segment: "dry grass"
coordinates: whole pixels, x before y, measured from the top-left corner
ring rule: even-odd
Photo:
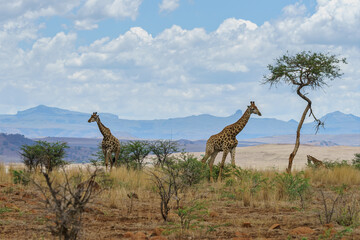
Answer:
[[[307,203],[305,210],[300,210],[300,203],[299,199],[292,201],[280,196],[277,187],[272,183],[278,174],[284,173],[277,170],[251,170],[250,172],[259,174],[264,178],[268,179],[267,184],[262,186],[256,193],[243,192],[251,187],[250,182],[237,180],[234,176],[230,177],[234,182],[228,185],[227,180],[221,182],[211,183],[205,181],[185,191],[182,195],[181,205],[186,206],[194,199],[205,202],[209,212],[205,219],[197,221],[198,225],[188,231],[179,231],[179,218],[175,213],[175,199],[171,204],[172,209],[169,216],[174,225],[164,224],[159,211],[160,201],[147,170],[139,171],[121,167],[113,169],[110,174],[106,173],[97,177],[97,180],[104,189],[93,201],[84,217],[85,222],[83,234],[83,239],[123,239],[125,232],[145,232],[149,237],[152,230],[157,227],[164,228],[167,239],[187,239],[191,237],[195,239],[229,239],[237,237],[238,233],[253,239],[267,238],[278,239],[286,239],[291,229],[301,226],[307,226],[315,230],[315,234],[303,236],[312,239],[317,239],[323,231],[316,212],[323,207],[314,195],[306,199]],[[0,224],[7,224],[3,239],[16,239],[27,234],[35,239],[50,238],[45,227],[46,223],[46,216],[38,202],[39,195],[33,185],[26,186],[16,185],[22,188],[11,192],[7,186],[0,189],[0,207],[9,206],[19,210],[4,213],[0,216],[4,219]],[[353,186],[352,190],[357,197],[360,191],[356,186],[360,186],[360,171],[349,167],[337,167],[333,169],[305,169],[303,176],[310,179],[310,185],[316,188],[328,189],[332,186],[346,185]],[[85,180],[89,174],[85,169],[73,168],[67,168],[67,176],[74,179],[79,175]],[[5,166],[0,164],[0,184],[7,184],[12,182],[12,177],[10,173],[5,171]],[[55,171],[50,175],[58,182],[64,182],[64,176],[63,171]],[[134,200],[132,213],[128,212],[130,204],[129,193],[136,193],[139,199]],[[354,229],[350,235],[350,239],[360,239],[360,229]],[[23,230],[17,229],[14,218],[24,222],[25,226]],[[269,227],[275,223],[280,223],[281,229],[269,231]],[[31,176],[39,182],[43,182],[43,177],[39,174]],[[345,228],[334,222],[335,229],[339,231]],[[242,225],[247,222],[252,225],[248,229]],[[19,212],[29,213],[20,216]],[[295,236],[296,240],[302,237]]]
[[[348,166],[342,166],[332,169],[321,168],[319,169],[310,169],[310,168],[305,170],[305,177],[310,178],[311,184],[320,186],[323,185],[342,185],[344,184],[350,186],[359,186],[360,184],[360,176],[359,171],[352,167]]]
[[[7,183],[11,182],[11,178],[10,174],[7,174],[6,168],[4,164],[2,163],[0,163],[0,183]]]

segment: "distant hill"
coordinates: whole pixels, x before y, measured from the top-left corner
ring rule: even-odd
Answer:
[[[239,110],[232,115],[227,117],[218,117],[206,114],[177,118],[150,120],[135,120],[119,119],[116,115],[107,113],[99,113],[102,122],[109,127],[114,135],[121,139],[182,139],[195,140],[206,139],[212,135],[220,131],[227,125],[236,122],[241,116],[243,111]],[[102,137],[96,124],[87,122],[91,114],[72,111],[41,105],[25,110],[13,115],[0,115],[0,132],[22,134],[29,138],[50,137],[96,138]],[[298,124],[295,120],[286,121],[270,118],[253,116],[250,120],[247,125],[238,137],[238,139],[244,139],[283,135],[294,134]],[[320,129],[319,134],[356,134],[360,133],[360,118],[351,114],[345,114],[337,111],[326,115],[321,118],[325,123],[325,129]],[[314,123],[308,123],[303,125],[302,134],[314,134]]]
[[[18,161],[20,158],[20,153],[19,155],[20,147],[25,144],[30,145],[31,145],[35,142],[34,141],[30,139],[26,138],[22,135],[18,134],[8,134],[0,133],[0,162],[7,162]]]

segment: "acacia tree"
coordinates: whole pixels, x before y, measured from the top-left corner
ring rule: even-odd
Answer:
[[[152,152],[153,152],[156,157],[155,160],[155,165],[163,167],[166,162],[169,161],[170,155],[174,153],[179,151],[179,146],[178,142],[174,141],[166,140],[156,140],[155,142],[151,143],[150,147]]]
[[[50,172],[56,167],[62,166],[68,164],[68,162],[62,159],[66,156],[66,151],[65,149],[70,147],[64,142],[56,142],[52,143],[44,141],[36,141],[36,144],[32,145],[22,145],[21,149],[20,154],[23,158],[24,164],[28,167],[30,171],[34,168],[35,172],[37,168],[40,164],[41,171],[44,165],[45,166],[46,172]]]
[[[312,110],[312,101],[306,96],[307,94],[306,89],[316,90],[325,86],[327,86],[326,80],[333,80],[342,76],[340,69],[339,63],[343,63],[346,64],[346,58],[338,59],[336,55],[332,55],[320,53],[315,53],[303,51],[303,52],[298,53],[294,56],[290,56],[288,53],[275,60],[275,64],[267,66],[271,74],[264,76],[264,83],[268,83],[271,86],[276,85],[281,83],[285,83],[296,88],[296,92],[301,98],[307,102],[307,104],[297,128],[296,137],[296,142],[293,150],[289,157],[289,162],[287,172],[291,173],[292,163],[300,144],[300,131],[308,112],[310,117],[312,116],[316,123],[316,134],[319,128],[325,124],[323,122],[316,118]]]

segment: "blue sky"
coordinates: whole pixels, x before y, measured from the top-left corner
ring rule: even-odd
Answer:
[[[132,27],[141,27],[149,33],[155,36],[164,30],[174,25],[178,25],[185,29],[204,28],[207,32],[211,32],[217,29],[219,25],[224,19],[231,18],[238,18],[248,20],[258,25],[262,25],[264,22],[274,20],[282,14],[283,8],[294,3],[294,0],[228,0],[224,1],[216,0],[192,0],[172,1],[179,3],[175,10],[160,10],[161,1],[145,0],[140,4],[136,17],[132,18],[107,18],[103,19],[97,23],[98,27],[91,30],[83,30],[75,29],[70,17],[67,18],[58,16],[46,17],[42,17],[37,20],[38,24],[43,22],[46,26],[39,33],[45,37],[50,37],[61,31],[67,32],[76,31],[79,39],[78,45],[85,44],[89,44],[97,39],[104,37],[116,38],[118,35],[123,34]],[[306,6],[309,14],[315,11],[316,2],[312,0],[298,1]],[[76,14],[76,10],[72,13]]]
[[[344,74],[342,78],[330,83],[328,87],[316,92],[309,91],[315,113],[320,117],[328,112],[339,111],[360,115],[360,27],[360,2],[356,0],[304,0],[300,1],[280,0],[157,0],[62,0],[16,0],[12,1],[0,1],[0,100],[0,114],[11,114],[41,104],[83,112],[106,112],[116,114],[121,118],[136,119],[152,119],[180,117],[207,113],[218,116],[229,116],[239,109],[245,109],[250,101],[255,101],[264,116],[286,120],[299,119],[305,104],[288,85],[271,89],[261,83],[264,74],[268,74],[266,66],[287,51],[291,53],[307,50],[334,54],[348,59],[348,65],[341,66]]]

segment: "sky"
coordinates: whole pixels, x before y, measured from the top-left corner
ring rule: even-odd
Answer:
[[[254,101],[263,117],[287,120],[299,120],[306,104],[295,92],[291,86],[281,85],[275,88],[262,84],[265,75],[269,74],[267,66],[275,63],[275,59],[286,53],[293,54],[303,51],[321,52],[347,58],[348,64],[341,65],[342,78],[327,82],[328,86],[316,91],[309,90],[307,96],[312,100],[314,113],[320,117],[330,112],[339,111],[360,116],[360,0],[354,0],[206,0],[12,0],[0,0],[0,114],[12,114],[41,104],[90,114],[94,111],[112,113],[124,119],[162,119],[207,114],[226,117],[233,114],[239,109],[245,110],[250,101]]]

